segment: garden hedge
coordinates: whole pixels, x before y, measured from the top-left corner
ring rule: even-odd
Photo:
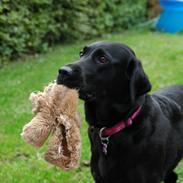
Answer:
[[[126,29],[144,20],[146,16],[146,0],[30,0],[0,0],[0,61],[10,60],[14,60],[23,54],[32,54],[46,51],[48,47],[54,44],[59,43],[81,39],[87,39],[96,36],[98,36],[106,32],[116,32],[122,29]]]

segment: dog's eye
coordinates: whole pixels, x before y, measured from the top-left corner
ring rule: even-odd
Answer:
[[[100,64],[104,64],[108,63],[108,59],[104,56],[100,56],[98,59],[98,61]]]

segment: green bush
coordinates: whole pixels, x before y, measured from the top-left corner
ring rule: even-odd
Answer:
[[[96,36],[98,36],[106,32],[115,32],[122,29],[126,29],[144,20],[146,15],[145,0],[103,0],[104,1],[96,0],[30,0],[0,0],[0,60],[14,60],[23,54],[32,54],[46,51],[49,46],[56,43],[61,43],[67,41],[71,41],[81,39],[87,39]]]

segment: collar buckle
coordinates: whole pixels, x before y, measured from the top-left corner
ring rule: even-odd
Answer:
[[[107,128],[105,127],[104,127],[100,129],[99,134],[100,140],[103,142],[109,142],[109,137],[111,136],[103,136],[103,131]]]
[[[108,150],[107,152],[107,150],[109,142],[109,137],[111,136],[104,136],[106,137],[102,136],[103,131],[107,128],[106,127],[102,127],[104,128],[101,128],[99,132],[99,136],[101,141],[102,146],[102,150],[105,155],[107,155]]]

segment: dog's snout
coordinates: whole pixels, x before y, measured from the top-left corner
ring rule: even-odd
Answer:
[[[71,67],[67,66],[63,66],[63,67],[59,69],[59,74],[63,77],[67,77],[72,75],[73,71]]]
[[[81,69],[79,65],[78,67],[78,64],[74,64],[76,63],[72,64],[69,64],[62,67],[58,70],[57,83],[57,84],[61,84],[66,86],[70,88],[77,88],[82,84],[83,80],[81,73]]]

